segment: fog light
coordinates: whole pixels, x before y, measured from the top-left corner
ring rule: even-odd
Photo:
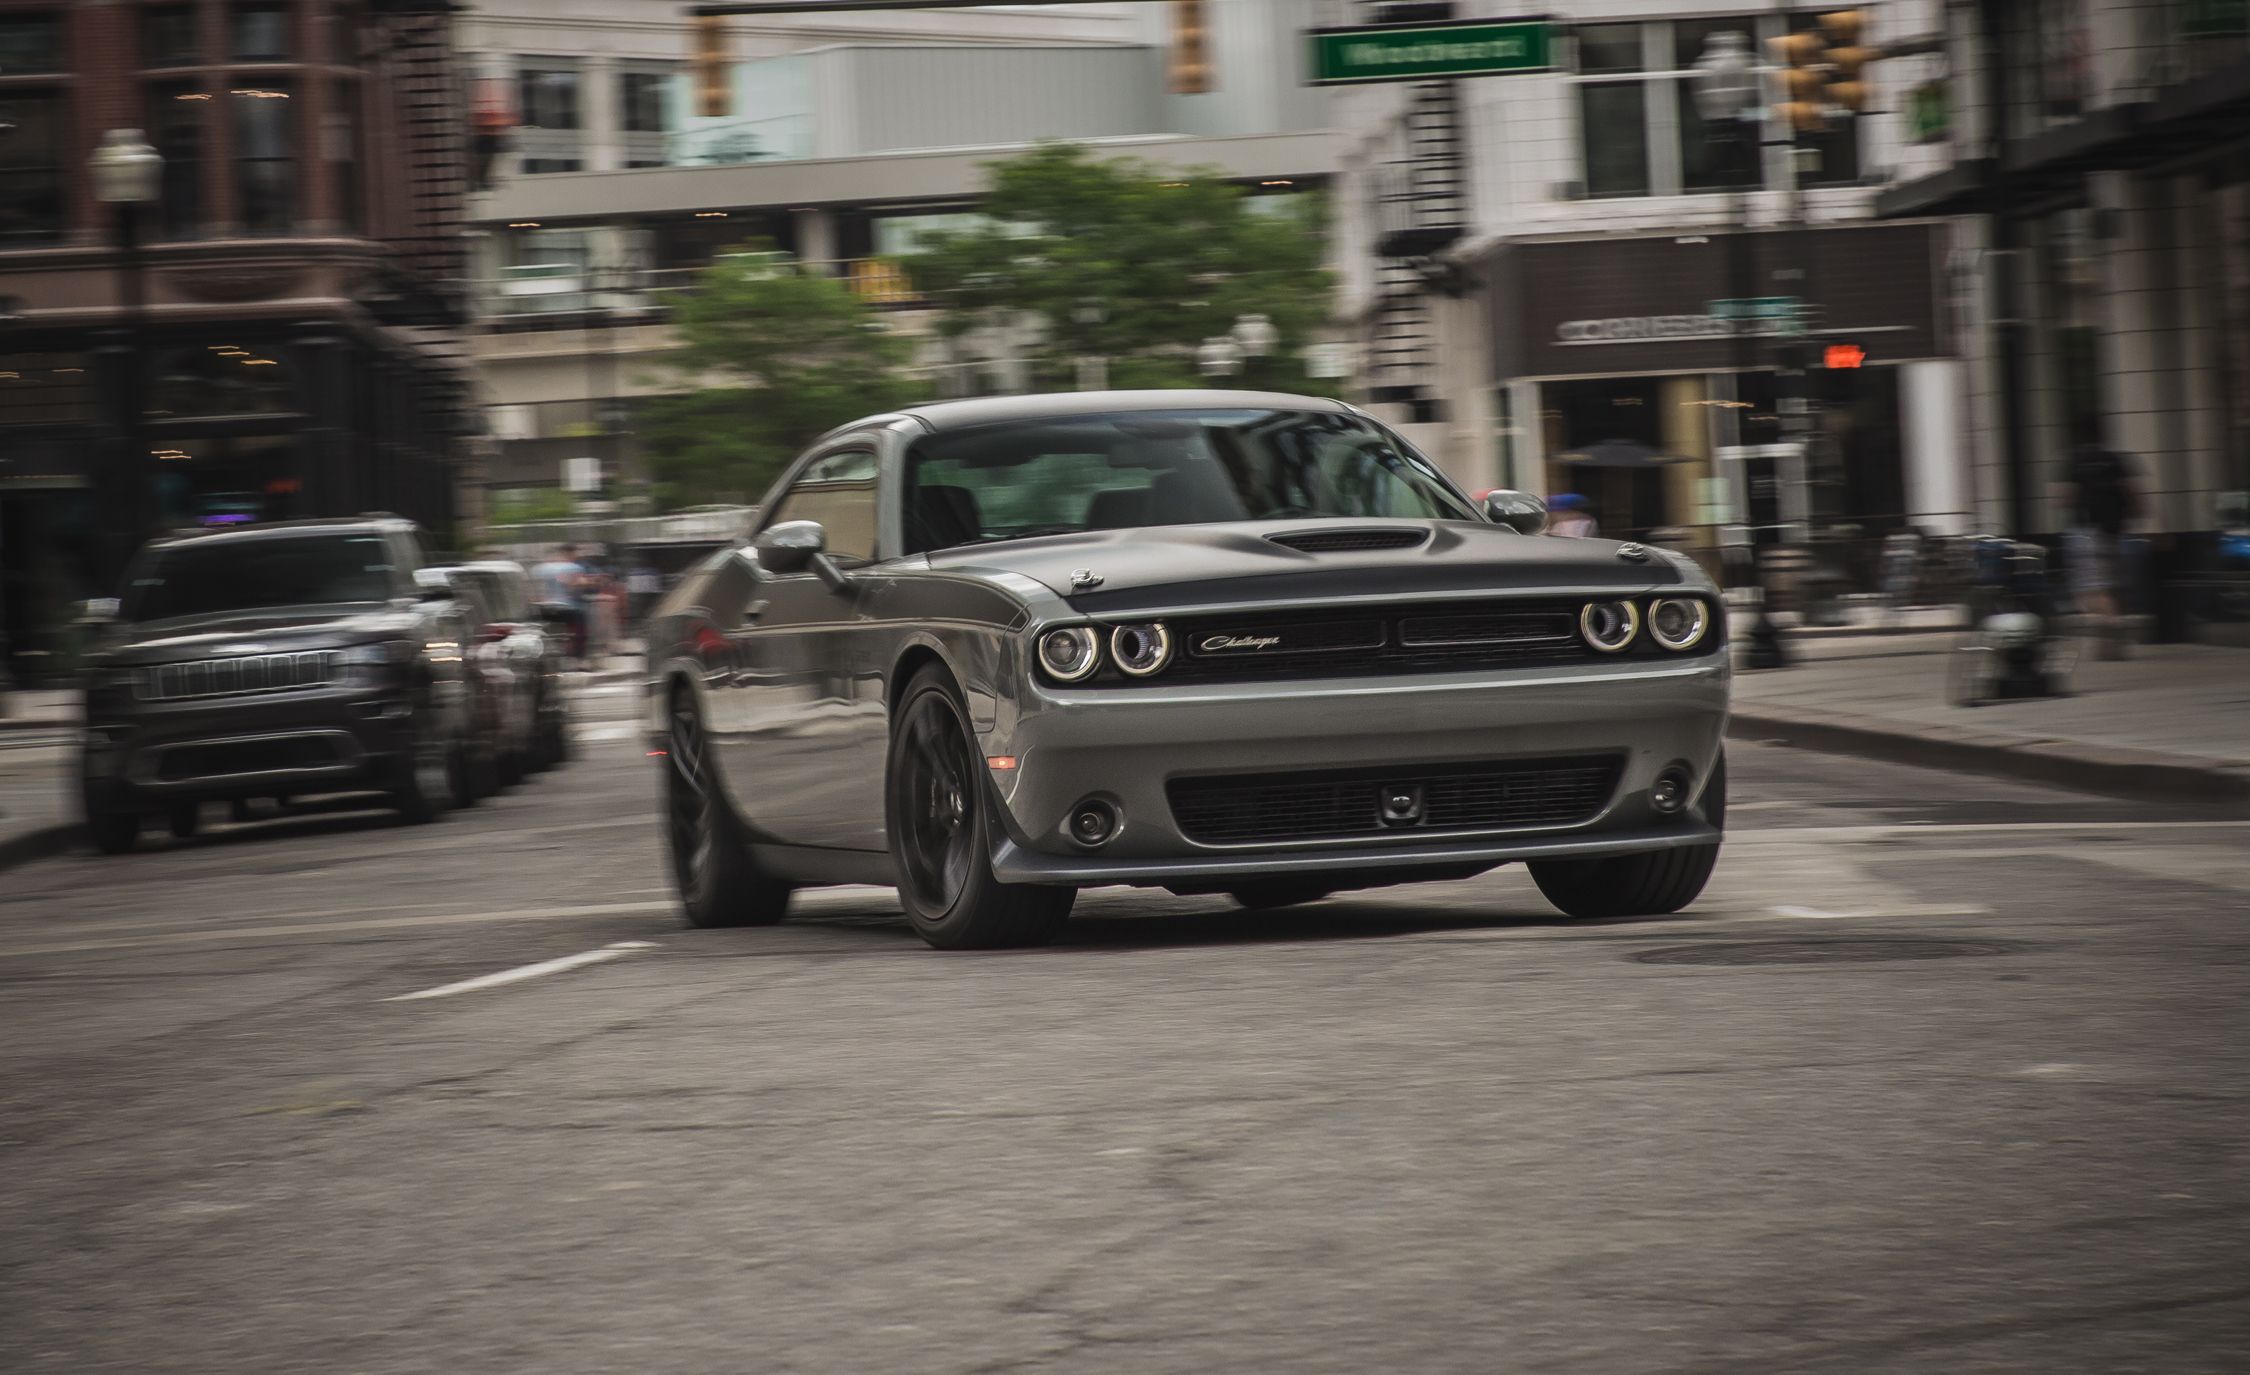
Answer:
[[[1652,785],[1649,802],[1655,811],[1667,815],[1679,813],[1686,807],[1689,795],[1689,776],[1682,769],[1669,769],[1659,776]]]
[[[1115,836],[1119,828],[1119,817],[1115,808],[1108,802],[1098,799],[1087,799],[1074,808],[1069,821],[1069,829],[1072,839],[1082,845],[1091,847],[1105,844]]]

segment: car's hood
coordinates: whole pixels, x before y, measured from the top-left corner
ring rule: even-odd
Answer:
[[[990,571],[1029,575],[1085,612],[1098,614],[1180,602],[1253,601],[1434,592],[1524,591],[1549,587],[1638,589],[1679,585],[1690,577],[1674,559],[1655,550],[1630,558],[1616,541],[1525,536],[1505,528],[1467,522],[1327,519],[1218,523],[1079,533],[956,548],[929,555],[932,568],[960,572]],[[1338,531],[1427,533],[1420,544],[1407,548],[1310,552],[1276,542],[1275,538]]]
[[[417,624],[414,612],[391,603],[378,606],[358,604],[347,606],[272,608],[250,612],[176,618],[110,627],[99,647],[111,661],[119,663],[163,662],[189,660],[207,656],[283,652],[327,648],[410,634]]]

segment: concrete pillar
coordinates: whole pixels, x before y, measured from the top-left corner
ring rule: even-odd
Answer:
[[[805,262],[830,263],[838,257],[835,227],[832,211],[816,208],[803,208],[793,212],[799,260]]]
[[[610,171],[623,169],[625,161],[621,131],[622,117],[618,97],[619,79],[614,55],[591,53],[579,59],[582,152],[583,166],[590,171]]]
[[[1966,364],[1950,359],[1903,364],[1898,371],[1906,510],[1912,523],[1936,534],[1957,535],[1972,533],[1977,522],[1971,479],[1968,413],[1966,407]]]
[[[1507,390],[1512,461],[1500,485],[1542,496],[1546,495],[1545,464],[1545,430],[1540,413],[1540,388],[1536,381],[1518,378],[1504,384]]]
[[[2142,479],[2148,528],[2165,531],[2192,528],[2195,491],[2177,378],[2181,339],[2173,278],[2181,248],[2166,184],[2115,172],[2095,177],[2098,202],[2112,212],[2119,233],[2106,256],[2107,274],[2102,299],[2101,383],[2108,444],[2131,456]]]

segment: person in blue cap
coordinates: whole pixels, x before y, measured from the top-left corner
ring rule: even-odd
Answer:
[[[1592,538],[1598,536],[1598,527],[1591,502],[1584,495],[1574,492],[1561,492],[1549,497],[1547,503],[1551,514],[1546,533],[1558,537]]]

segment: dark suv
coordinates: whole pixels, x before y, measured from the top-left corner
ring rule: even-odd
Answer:
[[[141,550],[128,574],[124,596],[85,660],[83,798],[94,843],[109,854],[131,849],[146,815],[163,814],[177,836],[195,831],[203,801],[379,789],[411,821],[428,821],[454,802],[473,799],[464,765],[469,744],[462,611],[442,582],[416,578],[425,561],[417,527],[400,517],[374,516],[275,524],[158,539]]]

